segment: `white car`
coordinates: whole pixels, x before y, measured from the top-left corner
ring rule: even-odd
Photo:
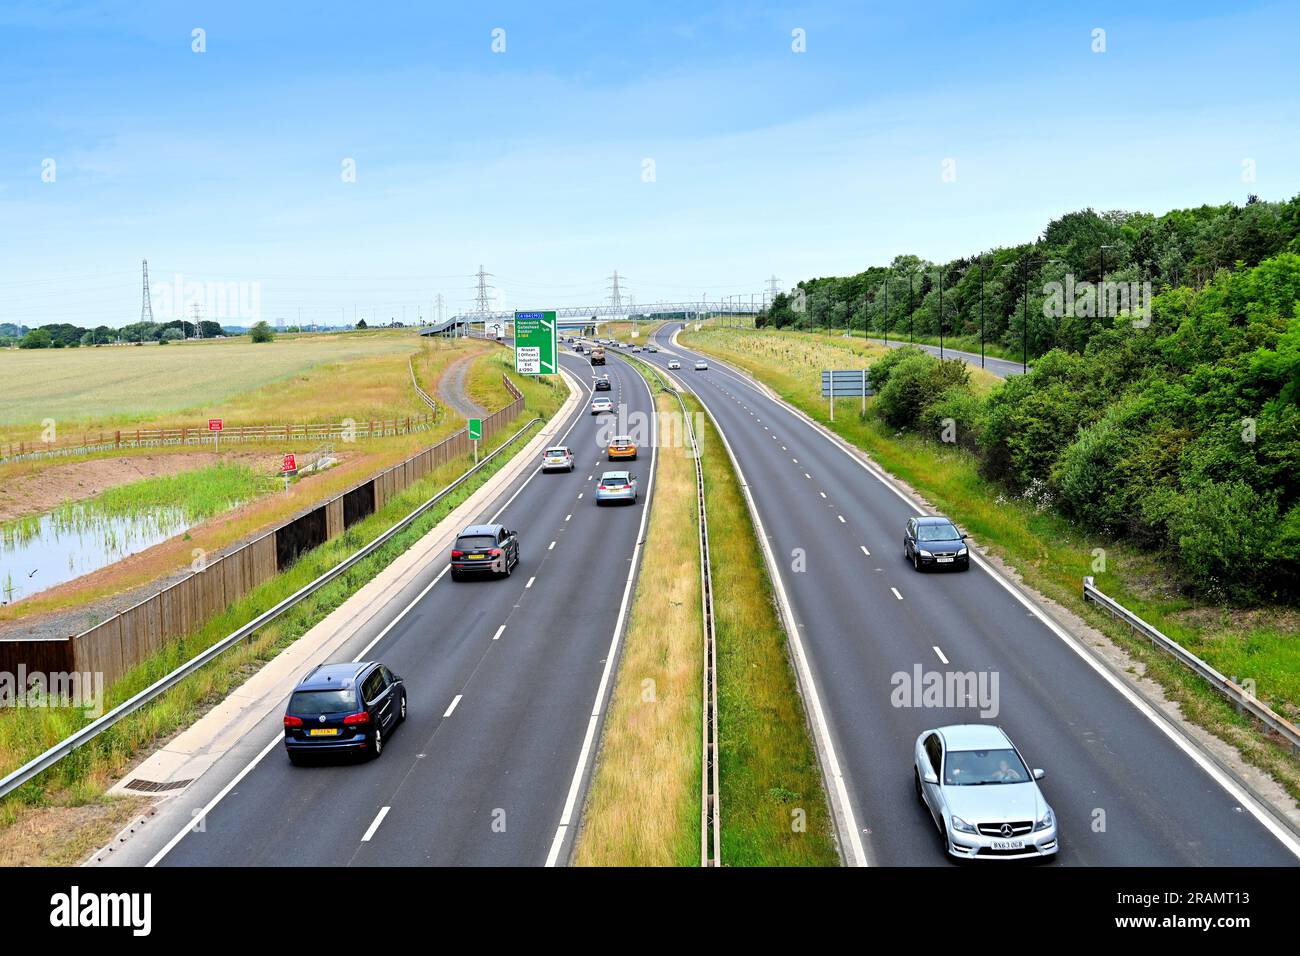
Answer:
[[[694,365],[694,370],[699,371],[708,369],[708,365],[706,361],[702,360],[697,360]]]
[[[604,413],[611,413],[613,410],[613,404],[610,398],[595,398],[592,402],[590,408],[593,415]]]
[[[963,859],[1039,859],[1057,854],[1059,846],[1055,817],[1036,782],[1044,778],[1044,770],[1030,769],[1021,754],[1001,728],[987,724],[943,726],[919,735],[914,748],[914,783],[917,796],[940,832],[948,855]]]
[[[570,449],[565,446],[555,446],[545,450],[543,455],[542,468],[543,472],[561,470],[566,470],[570,472],[574,471],[574,457]]]
[[[681,366],[679,361],[675,360],[670,360],[667,366],[668,370],[680,370]]]

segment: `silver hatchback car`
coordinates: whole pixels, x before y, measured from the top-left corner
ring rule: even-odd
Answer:
[[[1056,820],[1037,783],[1045,775],[1042,769],[1029,770],[1019,751],[1001,729],[989,724],[943,726],[919,735],[914,750],[914,784],[919,801],[927,808],[945,841],[945,849],[951,856],[963,859],[1038,859],[1052,856],[1059,850]]]
[[[635,504],[637,499],[637,480],[636,476],[626,471],[608,471],[603,473],[597,486],[596,497],[596,505],[602,505],[608,502],[623,502]]]

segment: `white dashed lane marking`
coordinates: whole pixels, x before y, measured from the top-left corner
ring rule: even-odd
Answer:
[[[461,700],[463,695],[457,694],[443,715],[444,719],[450,717]]]
[[[938,646],[934,646],[932,648],[938,657],[942,664],[947,665],[950,663]]]
[[[903,600],[901,593],[894,587],[891,587],[891,591],[898,600]]]
[[[385,806],[380,809],[377,815],[368,828],[362,838],[362,842],[369,842],[386,816],[390,812],[391,806]]]

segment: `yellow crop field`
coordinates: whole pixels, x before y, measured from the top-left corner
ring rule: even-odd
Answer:
[[[407,357],[449,346],[449,342],[422,339],[409,330],[277,338],[273,343],[253,344],[246,338],[149,345],[50,350],[0,350],[0,441],[30,440],[38,436],[42,421],[52,418],[62,437],[97,428],[193,424],[209,417],[224,417],[234,424],[272,423],[396,417],[425,411],[410,385]]]

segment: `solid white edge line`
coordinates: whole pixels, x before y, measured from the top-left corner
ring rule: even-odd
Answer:
[[[383,806],[366,831],[362,838],[362,842],[369,842],[380,825],[389,812],[391,808],[390,806]]]
[[[696,391],[695,396],[704,406],[730,458],[745,497],[755,532],[768,567],[769,576],[777,593],[779,608],[784,619],[788,642],[794,654],[797,677],[802,688],[817,747],[829,785],[828,798],[832,805],[832,812],[838,815],[840,836],[849,844],[843,849],[851,866],[869,866],[868,860],[850,801],[847,788],[816,685],[780,569],[745,475],[723,430],[702,396]]]
[[[651,445],[652,449],[651,470],[638,535],[610,645],[588,725],[557,830],[545,863],[546,868],[556,866],[575,807],[592,750],[595,735],[603,709],[612,671],[618,656],[618,647],[633,591],[652,501],[652,491],[656,473],[657,455],[657,416],[651,414]],[[642,376],[633,368],[633,372],[646,390],[653,411],[655,407],[654,394]]]
[[[1300,839],[1276,820],[1255,797],[1219,768],[1180,728],[1165,718],[1130,686],[1095,657],[1072,635],[1059,625],[971,548],[969,555],[973,561],[1045,626],[1214,780],[1217,784],[1242,805],[1293,855],[1300,859]],[[895,485],[892,476],[862,458],[856,449],[839,436],[813,420],[804,413],[764,390],[760,382],[742,379],[746,385],[757,390],[785,412],[834,445],[920,515],[927,514],[907,494]]]
[[[255,758],[239,771],[236,777],[218,792],[209,803],[184,826],[151,858],[145,867],[154,867],[202,819],[284,738],[282,729]],[[443,578],[450,569],[448,564],[405,608],[354,658],[354,662],[359,661]],[[542,472],[537,466],[493,516],[492,520],[496,519],[536,476]],[[584,416],[576,412],[581,406],[581,401],[575,408],[574,419],[561,437],[561,443]],[[580,382],[571,372],[561,369],[561,373],[571,382]]]
[[[461,700],[463,695],[457,694],[453,699],[451,703],[444,713],[443,716],[444,719],[449,718],[452,714]]]
[[[146,868],[155,867],[175,846],[187,834],[192,831],[221,800],[242,781],[267,754],[283,740],[284,735],[282,730],[263,749],[196,814],[145,864]]]

